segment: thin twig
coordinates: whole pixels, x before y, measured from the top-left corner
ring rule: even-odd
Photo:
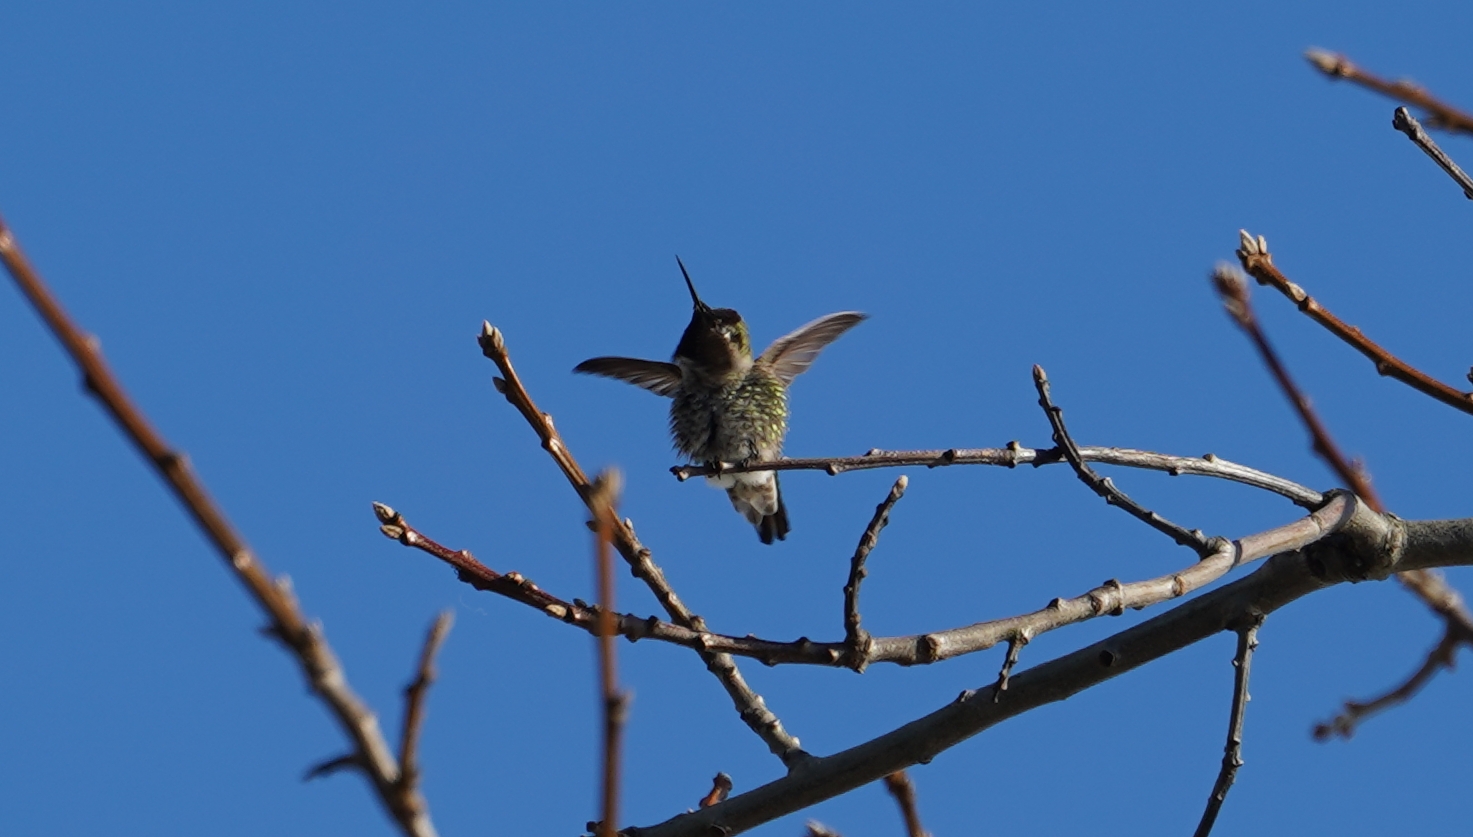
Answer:
[[[930,837],[922,826],[918,811],[914,786],[905,771],[901,770],[884,777],[883,781],[886,788],[894,798],[901,812],[906,828],[907,837]]]
[[[859,595],[861,582],[867,575],[865,563],[869,554],[877,544],[880,531],[888,524],[890,512],[908,487],[908,478],[902,474],[896,481],[885,499],[877,505],[873,516],[860,539],[850,564],[850,572],[844,589],[844,607],[845,645],[844,664],[860,674],[866,667],[873,643],[870,633],[862,627],[859,609]]]
[[[406,708],[401,738],[400,762],[401,768],[400,783],[406,792],[416,792],[419,775],[417,752],[420,732],[423,723],[425,695],[436,677],[434,659],[445,639],[453,623],[453,611],[446,610],[441,612],[428,632],[414,680],[405,689]]]
[[[1297,386],[1256,320],[1250,301],[1247,283],[1241,275],[1227,266],[1219,266],[1213,273],[1212,279],[1228,313],[1249,338],[1285,396],[1310,434],[1312,451],[1331,467],[1341,481],[1377,511],[1383,509],[1378,497],[1362,472],[1352,467],[1310,404],[1309,400]],[[1249,236],[1243,232],[1244,241],[1249,242]],[[1267,259],[1266,246],[1261,254]],[[1261,260],[1258,265],[1267,264],[1272,264]]]
[[[861,456],[781,459],[749,466],[727,465],[720,472],[730,474],[760,469],[777,471],[820,470],[832,475],[850,471],[913,466],[935,467],[979,465],[1013,468],[1024,464],[1038,466],[1067,463],[1064,452],[1058,448],[1034,449],[1024,447],[1015,441],[1002,448],[958,449],[911,451],[890,451],[874,449]],[[1193,475],[1224,479],[1279,494],[1305,508],[1314,508],[1324,501],[1321,493],[1283,478],[1228,461],[1210,453],[1200,457],[1184,457],[1124,448],[1080,446],[1078,452],[1084,461],[1164,472],[1172,476]],[[677,480],[714,474],[716,470],[698,465],[684,465],[670,468]]]
[[[1319,70],[1334,79],[1343,79],[1354,82],[1391,98],[1420,108],[1428,113],[1427,124],[1431,127],[1473,134],[1473,116],[1444,103],[1438,100],[1422,88],[1408,81],[1387,81],[1357,67],[1345,56],[1323,50],[1311,48],[1305,52],[1306,59]]]
[[[1392,124],[1395,129],[1403,133],[1441,168],[1460,186],[1466,198],[1473,199],[1473,181],[1427,134],[1421,125],[1408,111],[1405,107],[1398,107],[1394,112]]]
[[[1311,515],[1268,531],[1245,536],[1217,553],[1169,575],[1128,583],[1111,580],[1074,598],[1056,598],[1042,608],[1028,613],[925,634],[872,638],[865,664],[888,663],[906,666],[927,664],[985,650],[1020,636],[1030,637],[1105,615],[1118,615],[1129,609],[1138,610],[1185,595],[1219,579],[1234,568],[1311,543],[1336,526],[1354,508],[1344,493],[1336,494]],[[456,569],[459,580],[479,590],[493,592],[532,607],[553,618],[597,635],[601,610],[576,599],[569,601],[554,596],[517,572],[501,574],[480,563],[469,551],[450,549],[412,526],[399,512],[381,503],[373,504],[382,532],[389,538],[432,555]],[[787,642],[709,633],[649,617],[614,613],[616,633],[632,641],[648,639],[684,646],[699,651],[751,657],[766,665],[795,664],[845,667],[848,642],[815,642],[806,638]]]
[[[1244,721],[1247,703],[1250,699],[1248,691],[1252,656],[1257,647],[1257,633],[1263,621],[1262,616],[1250,614],[1236,630],[1238,641],[1233,663],[1235,670],[1229,725],[1221,768],[1194,837],[1208,837],[1239,769],[1243,763],[1241,755]]]
[[[608,470],[595,480],[591,496],[596,534],[595,565],[599,601],[598,650],[603,723],[602,798],[602,817],[597,834],[601,837],[617,837],[620,754],[620,749],[627,705],[627,695],[618,688],[615,640],[615,590],[611,549],[612,532],[618,518],[615,509],[620,488],[620,478],[617,470]]]
[[[1189,531],[1146,509],[1117,488],[1110,479],[1102,477],[1085,463],[1076,444],[1068,432],[1063,420],[1062,410],[1052,402],[1049,382],[1044,368],[1035,364],[1032,371],[1039,401],[1052,427],[1052,438],[1070,464],[1078,478],[1110,505],[1116,506],[1160,532],[1170,537],[1178,544],[1193,549],[1201,559],[1220,549],[1220,545],[1205,537],[1199,532]]]
[[[1450,621],[1445,628],[1443,636],[1428,654],[1417,670],[1403,682],[1380,696],[1366,701],[1347,700],[1343,706],[1342,712],[1328,722],[1316,724],[1311,735],[1318,741],[1324,741],[1336,736],[1348,739],[1353,735],[1360,722],[1384,710],[1409,701],[1443,668],[1451,670],[1454,666],[1457,648],[1464,642]]]
[[[1018,662],[1022,647],[1028,643],[1030,636],[1026,631],[1020,631],[1008,639],[1008,648],[995,685],[993,701],[998,702],[1008,687],[1013,669]]]
[[[349,685],[346,675],[317,623],[306,619],[285,579],[274,579],[210,496],[181,451],[171,447],[129,397],[105,363],[95,338],[81,331],[27,260],[12,232],[0,218],[0,256],[14,281],[81,371],[86,390],[95,397],[137,449],[163,479],[270,622],[266,632],[280,641],[297,661],[311,689],[324,702],[353,746],[353,752],[332,762],[359,767],[370,780],[378,798],[403,833],[423,837],[436,834],[424,800],[416,793],[405,793],[399,783],[400,768],[371,711]]]
[[[1294,303],[1300,311],[1372,361],[1379,375],[1393,378],[1439,401],[1463,412],[1473,414],[1473,396],[1441,382],[1406,363],[1364,336],[1358,328],[1346,324],[1322,306],[1299,286],[1286,278],[1274,264],[1265,237],[1252,235],[1240,229],[1240,246],[1236,253],[1244,270],[1261,284],[1273,287]]]
[[[572,486],[592,512],[592,485],[555,428],[551,416],[538,409],[512,366],[502,333],[484,321],[478,342],[484,355],[498,367],[503,377],[493,379],[494,385],[525,418]],[[811,756],[801,749],[798,739],[787,732],[779,719],[744,679],[731,656],[726,653],[699,651],[702,661],[723,686],[742,719],[784,763],[790,770],[805,763]],[[613,545],[629,565],[634,576],[646,584],[674,623],[695,631],[706,632],[704,620],[685,606],[652,559],[650,551],[639,542],[628,518],[613,525]]]

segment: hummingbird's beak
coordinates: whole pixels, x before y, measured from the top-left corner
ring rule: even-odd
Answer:
[[[679,256],[677,255],[677,262],[681,270],[690,293],[695,311],[704,314],[709,313],[711,309],[699,297],[687,270]]]

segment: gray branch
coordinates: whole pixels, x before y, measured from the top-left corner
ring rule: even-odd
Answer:
[[[693,837],[712,834],[733,835],[862,786],[911,765],[925,763],[947,749],[1003,721],[1049,703],[1059,701],[1232,627],[1249,614],[1267,615],[1308,594],[1342,582],[1383,579],[1396,572],[1442,566],[1473,564],[1473,520],[1404,521],[1374,512],[1347,494],[1350,508],[1322,538],[1277,555],[1252,574],[1094,644],[1014,675],[1004,700],[994,703],[995,685],[964,693],[943,707],[875,739],[830,756],[815,759],[803,769],[714,806],[673,818],[656,826],[625,830],[630,837]]]

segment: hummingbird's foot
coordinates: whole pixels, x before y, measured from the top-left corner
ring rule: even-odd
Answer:
[[[729,463],[713,460],[708,460],[704,464],[709,471],[706,477],[707,483],[717,488],[730,489],[735,483],[737,476],[724,474],[727,469],[733,466]]]

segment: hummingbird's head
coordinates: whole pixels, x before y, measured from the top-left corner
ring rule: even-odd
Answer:
[[[675,350],[674,359],[682,368],[698,372],[708,378],[719,379],[734,375],[745,375],[752,365],[752,353],[747,326],[735,310],[724,308],[713,309],[700,299],[683,264],[677,255],[677,261],[680,266],[693,302],[692,318]]]

